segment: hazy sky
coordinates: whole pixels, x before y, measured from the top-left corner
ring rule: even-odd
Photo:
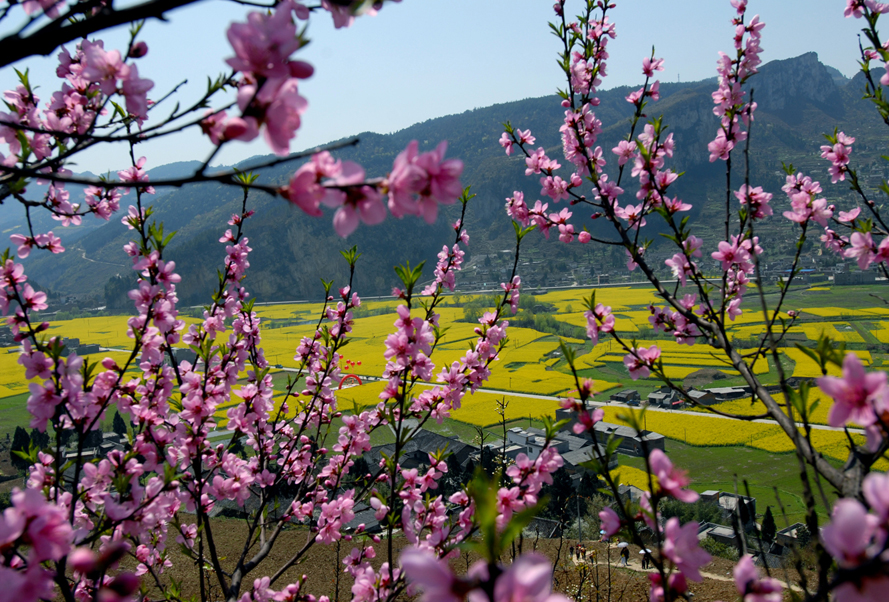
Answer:
[[[431,118],[509,101],[552,94],[562,83],[555,63],[559,42],[548,30],[547,21],[552,19],[552,0],[405,0],[399,4],[387,2],[378,16],[360,18],[351,29],[334,30],[327,14],[314,15],[308,32],[313,42],[295,56],[314,64],[316,74],[300,87],[309,104],[302,127],[291,147],[294,152],[363,131],[390,133]],[[641,61],[655,45],[657,56],[667,59],[662,81],[692,81],[714,76],[718,50],[731,50],[733,10],[727,0],[621,0],[611,14],[619,35],[610,45],[609,75],[603,87],[641,84]],[[157,82],[149,97],[159,98],[181,80],[189,80],[176,99],[184,105],[204,92],[206,79],[227,70],[223,60],[232,54],[224,33],[231,20],[242,20],[247,11],[242,5],[210,0],[168,14],[170,22],[149,21],[143,31],[150,53],[140,63],[140,74]],[[842,18],[843,0],[750,0],[749,15],[759,14],[767,24],[763,34],[764,62],[796,56],[809,51],[817,51],[821,60],[850,76],[856,71],[857,37],[862,21]],[[206,138],[195,134],[141,147],[138,152],[147,155],[151,166],[188,159],[203,159],[211,148]],[[78,169],[97,172],[123,167],[125,149],[116,147],[79,159]],[[34,59],[28,65],[45,101],[60,84],[54,73],[54,59]],[[251,144],[233,143],[214,162],[229,164],[269,150],[261,139]],[[102,34],[106,48],[124,48],[126,37],[119,32]],[[15,84],[11,70],[0,71],[0,84],[5,90]],[[581,5],[569,0],[569,8]]]

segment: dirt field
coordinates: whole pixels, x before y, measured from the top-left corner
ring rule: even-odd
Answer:
[[[630,568],[617,568],[619,550],[614,547],[609,549],[605,544],[586,542],[587,550],[597,552],[596,562],[580,562],[569,555],[569,547],[576,541],[560,540],[526,539],[521,543],[525,552],[535,549],[549,557],[556,566],[554,574],[555,589],[576,600],[648,601],[649,581],[647,575],[641,568],[641,557],[638,546],[630,546]],[[274,585],[275,590],[306,575],[306,590],[316,596],[327,595],[334,602],[344,602],[351,599],[351,577],[343,574],[341,562],[337,562],[337,546],[316,545],[297,565],[293,567]],[[738,595],[732,580],[733,562],[717,557],[702,569],[705,579],[700,583],[690,583],[690,590],[698,602],[736,599]],[[272,553],[244,583],[249,586],[257,576],[273,573],[306,542],[306,531],[291,530],[284,533]],[[231,567],[239,554],[245,531],[243,522],[232,519],[214,519],[214,537],[219,550],[232,550],[223,563],[226,570]],[[174,566],[165,574],[182,583],[182,598],[199,594],[195,565],[176,550],[170,555]],[[450,563],[457,573],[463,573],[476,557],[464,555]],[[387,559],[387,543],[385,539],[375,546],[378,554],[373,566],[378,566]],[[357,542],[341,542],[340,557],[345,557]],[[398,536],[392,541],[396,553],[404,544],[404,540]],[[783,580],[783,572],[779,571],[772,575]],[[218,592],[212,592],[211,599],[219,598]],[[340,576],[338,593],[336,578]]]

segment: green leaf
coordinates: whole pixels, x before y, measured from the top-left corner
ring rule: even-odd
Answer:
[[[357,261],[361,254],[357,252],[357,246],[352,246],[349,250],[340,251],[341,254],[347,262],[350,267],[354,267]]]
[[[559,344],[560,350],[563,356],[569,365],[573,370],[576,357],[576,353],[574,349],[569,346],[563,339],[560,339]]]
[[[497,517],[496,502],[496,491],[494,482],[481,472],[481,468],[477,467],[476,474],[469,484],[469,493],[475,504],[476,510],[475,517],[478,522],[483,544],[480,549],[475,549],[487,562],[495,562],[500,556],[498,542],[496,521]]]
[[[406,262],[404,266],[395,266],[395,271],[399,278],[405,286],[405,292],[408,298],[412,297],[413,290],[420,278],[425,262],[425,260],[412,269],[410,263]]]
[[[117,103],[113,101],[109,101],[113,106],[115,110],[113,115],[118,115],[124,119],[127,117],[127,112]]]
[[[254,183],[259,177],[259,173],[247,172],[238,172],[235,177],[238,181],[245,185],[250,185]]]
[[[461,204],[465,206],[469,201],[477,196],[476,194],[470,193],[471,186],[467,186],[463,191],[459,200],[460,200]]]

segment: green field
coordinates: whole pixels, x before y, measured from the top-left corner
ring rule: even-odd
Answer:
[[[741,446],[721,447],[702,447],[691,446],[675,440],[667,440],[667,451],[673,463],[687,471],[692,479],[691,488],[697,491],[716,490],[745,493],[743,481],[748,480],[751,495],[757,499],[757,512],[764,515],[767,505],[771,507],[780,529],[786,526],[780,508],[782,503],[789,523],[804,522],[805,507],[797,462],[793,453],[776,454]],[[644,459],[620,455],[620,463],[644,470]],[[826,519],[830,513],[820,502],[820,495],[815,491],[817,508],[820,519]],[[828,501],[832,504],[837,497],[825,489]]]

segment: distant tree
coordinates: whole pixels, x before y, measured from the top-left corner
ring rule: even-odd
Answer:
[[[702,524],[708,522],[716,524],[724,524],[723,514],[717,505],[701,501],[690,504],[675,500],[665,500],[660,504],[659,509],[662,516],[666,519],[673,517],[679,518],[681,523],[686,523],[690,521],[696,521]]]
[[[762,522],[761,531],[761,535],[762,539],[768,542],[773,542],[777,532],[777,527],[770,507],[768,505]]]
[[[443,495],[448,496],[460,490],[468,480],[468,478],[456,457],[452,454],[447,457],[446,462],[448,469],[448,473],[444,476],[440,482],[441,492]],[[471,473],[468,475],[471,477]]]
[[[479,307],[467,306],[463,308],[463,321],[473,323],[478,322],[478,319],[483,315],[483,309]]]
[[[718,542],[709,537],[706,537],[700,541],[700,547],[712,555],[734,561],[739,560],[739,554],[736,548],[726,544]]]
[[[10,459],[12,464],[16,469],[23,470],[27,469],[29,465],[28,461],[18,456],[15,452],[18,451],[27,452],[30,444],[30,438],[26,430],[20,426],[17,426],[13,436],[13,441],[10,450]]]
[[[84,448],[94,448],[99,446],[102,442],[102,431],[98,430],[91,430],[86,434],[84,442]]]
[[[568,473],[564,468],[561,468],[553,474],[553,483],[544,486],[541,492],[541,497],[549,497],[549,504],[543,513],[546,517],[564,520],[573,515],[572,508],[568,508],[568,499],[575,493],[572,481]]]
[[[42,449],[47,448],[50,444],[50,439],[49,434],[45,432],[41,432],[36,429],[32,429],[29,436],[30,442],[34,444],[37,449]]]
[[[127,437],[127,425],[118,412],[115,413],[112,423],[112,431],[122,437]]]
[[[590,472],[584,472],[581,477],[577,493],[584,498],[591,498],[597,493],[597,478]]]
[[[480,462],[483,472],[489,476],[493,476],[496,472],[498,467],[495,460],[496,452],[484,447],[482,447],[480,451]]]
[[[56,432],[56,436],[59,442],[63,446],[67,446],[71,440],[73,435],[74,431],[66,429],[60,429]]]
[[[112,310],[121,310],[128,309],[132,302],[127,295],[131,286],[129,280],[117,274],[111,277],[106,283],[104,289],[104,299],[106,307]]]
[[[798,546],[801,548],[808,546],[811,540],[811,536],[808,528],[804,525],[800,525],[796,530],[796,537]]]
[[[247,459],[247,453],[245,448],[243,444],[243,437],[237,438],[232,446],[231,451],[243,459]]]

